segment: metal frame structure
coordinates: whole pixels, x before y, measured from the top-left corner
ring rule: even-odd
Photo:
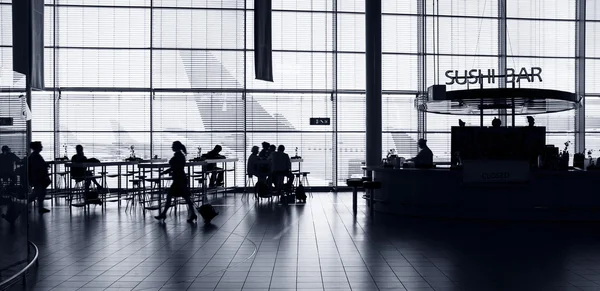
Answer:
[[[293,50],[273,50],[277,52],[327,53],[333,55],[333,83],[330,89],[291,90],[287,89],[249,89],[247,83],[247,47],[246,32],[244,39],[244,49],[215,49],[219,51],[229,51],[244,52],[244,73],[243,88],[156,88],[152,78],[153,62],[152,54],[156,51],[187,50],[183,48],[155,48],[153,40],[154,23],[152,11],[170,9],[236,11],[243,12],[245,31],[248,7],[238,8],[185,7],[157,7],[153,0],[150,1],[150,6],[129,6],[60,4],[56,0],[52,3],[47,3],[46,7],[54,10],[54,42],[46,47],[53,50],[54,78],[53,84],[47,90],[54,92],[54,156],[60,156],[60,137],[61,129],[59,125],[61,96],[63,92],[132,92],[147,93],[150,100],[150,114],[154,114],[153,101],[155,93],[195,93],[206,92],[217,93],[221,92],[240,93],[242,100],[246,100],[247,95],[253,93],[290,93],[329,94],[333,105],[332,114],[332,130],[324,132],[331,134],[333,147],[331,157],[333,186],[337,186],[338,164],[338,131],[339,103],[338,94],[365,94],[365,90],[346,90],[338,88],[337,57],[346,54],[364,54],[362,51],[338,50],[338,16],[343,15],[364,15],[364,12],[338,10],[337,1],[333,1],[332,10],[302,10],[274,9],[275,12],[294,12],[325,13],[333,17],[333,45],[331,50],[315,51]],[[431,0],[414,0],[417,4],[416,14],[382,12],[382,16],[408,16],[417,18],[417,38],[418,47],[416,52],[384,52],[383,55],[404,55],[417,57],[418,79],[417,90],[384,90],[382,95],[402,95],[421,96],[426,92],[427,78],[432,72],[427,72],[427,58],[431,56],[454,57],[498,57],[498,66],[501,71],[506,65],[508,56],[507,47],[507,22],[511,20],[541,20],[535,18],[507,17],[506,4],[508,0],[498,0],[498,16],[445,15],[426,10]],[[150,9],[150,47],[124,48],[84,47],[60,46],[57,42],[59,30],[59,7],[90,8],[112,8],[116,7],[146,9]],[[59,49],[126,50],[142,50],[150,52],[150,75],[148,88],[122,88],[61,87],[57,68],[60,62],[58,53]],[[428,27],[428,20],[433,18],[468,19],[483,19],[498,20],[498,55],[487,54],[431,53],[427,51]],[[586,97],[585,88],[585,4],[586,0],[577,0],[576,36],[577,40],[576,62],[577,94]],[[576,111],[575,124],[575,141],[576,151],[582,151],[585,147],[585,105]],[[425,138],[428,133],[448,133],[444,131],[427,131],[427,113],[417,111],[417,131],[381,131],[385,133],[417,133],[418,137]],[[150,117],[150,152],[155,150],[152,139],[154,126]],[[573,59],[572,57],[538,56],[529,56],[534,58]],[[573,22],[573,19],[557,19],[545,18],[544,20]],[[249,131],[244,121],[243,133],[255,133],[260,131]],[[295,131],[295,133],[323,133],[323,131],[304,131]],[[201,51],[211,51],[212,49],[193,48],[188,50]],[[246,113],[246,102],[242,102],[244,107],[244,116]],[[590,94],[586,96],[600,96],[600,94]],[[8,3],[0,3],[0,5],[11,5]],[[552,133],[562,133],[557,130]],[[245,139],[243,146],[247,147]],[[356,131],[357,134],[365,131]]]

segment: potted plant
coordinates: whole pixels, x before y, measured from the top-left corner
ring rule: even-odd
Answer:
[[[135,153],[135,149],[134,145],[131,145],[130,148],[130,157],[125,160],[128,161],[140,161],[143,159],[136,157]]]
[[[561,153],[559,157],[559,164],[561,169],[568,169],[569,162],[570,156],[569,158],[569,153],[568,149],[571,143],[571,141],[568,141],[564,143],[565,147],[563,151]],[[575,159],[574,162],[575,164]]]

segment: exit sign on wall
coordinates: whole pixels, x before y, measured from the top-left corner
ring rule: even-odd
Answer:
[[[331,125],[330,118],[310,118],[310,125]]]
[[[13,126],[13,118],[11,117],[0,117],[0,126]]]

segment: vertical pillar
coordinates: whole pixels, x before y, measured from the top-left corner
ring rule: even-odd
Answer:
[[[418,32],[417,36],[418,52],[418,88],[419,92],[416,97],[416,102],[420,104],[421,99],[427,99],[427,76],[426,63],[427,59],[426,52],[427,48],[426,44],[427,36],[426,23],[427,25],[426,12],[426,0],[418,0],[417,9],[418,7],[418,19],[417,28]],[[427,123],[426,117],[427,116],[425,111],[417,110],[417,126],[418,138],[426,139]],[[416,151],[418,151],[416,142],[414,145]]]
[[[366,166],[376,166],[381,164],[382,154],[382,80],[381,76],[382,58],[382,35],[381,28],[382,24],[381,19],[382,12],[381,7],[381,0],[365,0],[366,46]]]
[[[332,2],[332,49],[333,53],[332,66],[332,82],[333,80],[331,97],[332,107],[332,125],[333,129],[332,144],[332,180],[334,189],[337,189],[339,177],[338,172],[339,149],[338,142],[339,144],[338,135],[338,96],[337,92],[338,86],[338,64],[337,60],[338,56],[338,48],[337,44],[338,38],[338,25],[337,0]]]
[[[586,51],[585,52],[586,44],[586,0],[577,0],[576,9],[577,16],[576,27],[576,61],[575,65],[576,73],[576,86],[575,91],[578,98],[581,98],[581,106],[576,109],[575,116],[575,153],[583,153],[585,150],[585,81],[586,77],[585,75],[586,69],[585,65]]]
[[[149,107],[150,112],[149,121],[150,132],[149,133],[149,148],[150,160],[155,156],[153,138],[154,137],[153,132],[154,128],[153,119],[153,114],[154,110],[153,105],[155,98],[155,92],[153,86],[153,43],[154,21],[154,16],[153,18],[154,10],[154,0],[151,0],[150,3],[150,48],[149,55],[150,59],[149,84],[150,89],[149,93],[150,93],[148,97],[150,98]]]
[[[500,75],[505,75],[507,66],[507,7],[506,0],[498,0],[498,15],[499,19],[498,28],[498,71]],[[499,118],[504,126],[508,126],[507,109],[500,109],[498,113],[499,113]],[[502,77],[497,80],[499,88],[506,88],[506,77]]]

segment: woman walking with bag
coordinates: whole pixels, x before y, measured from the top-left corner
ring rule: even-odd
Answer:
[[[166,219],[166,214],[169,208],[172,204],[172,197],[183,197],[187,203],[189,216],[187,221],[191,223],[198,219],[194,209],[194,205],[191,199],[191,194],[188,187],[188,180],[185,169],[187,151],[184,145],[179,140],[172,143],[172,149],[175,155],[169,160],[170,168],[159,174],[162,175],[170,173],[173,180],[167,194],[167,199],[166,204],[161,214],[155,217],[155,219],[160,220]]]

